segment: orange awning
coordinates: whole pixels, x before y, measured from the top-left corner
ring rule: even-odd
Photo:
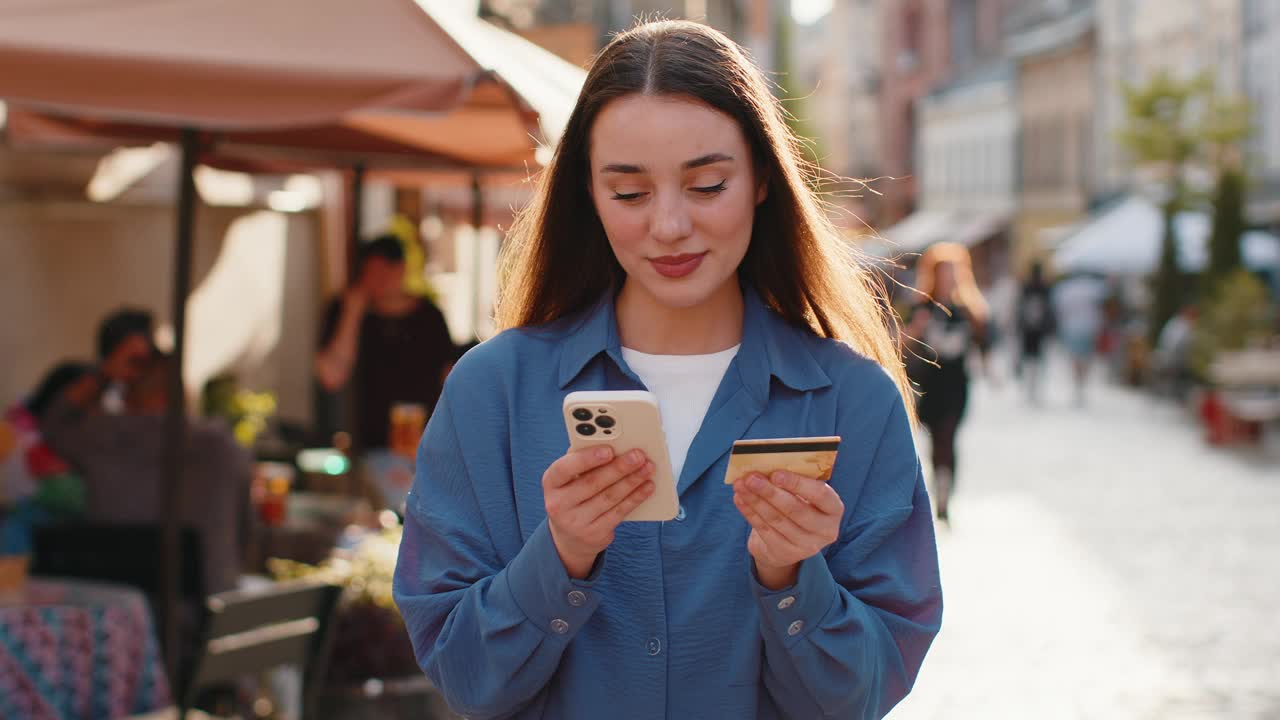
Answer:
[[[555,142],[580,89],[584,72],[526,41],[436,0],[245,0],[142,2],[107,0],[0,0],[0,97],[10,102],[9,137],[14,144],[123,144],[175,139],[177,128],[198,128],[225,156],[291,164],[396,166],[442,167],[518,168],[534,163],[539,146]]]

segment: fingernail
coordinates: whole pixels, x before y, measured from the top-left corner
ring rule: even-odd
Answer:
[[[612,452],[610,448],[606,446],[598,449],[595,454],[596,458],[600,460],[607,460],[611,456]]]
[[[765,484],[764,478],[759,475],[753,474],[747,478],[747,485],[749,489],[756,490],[762,489]]]
[[[627,460],[628,464],[635,465],[639,464],[643,458],[642,452],[638,450],[634,450],[627,454]]]
[[[774,484],[782,484],[784,481],[784,475],[782,471],[778,471],[773,473],[770,478]]]

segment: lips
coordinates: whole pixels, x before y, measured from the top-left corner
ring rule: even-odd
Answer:
[[[673,255],[651,258],[650,261],[657,272],[665,277],[676,278],[685,276],[696,270],[707,253]]]

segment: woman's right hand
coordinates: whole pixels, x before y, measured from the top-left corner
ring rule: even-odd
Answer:
[[[655,468],[639,449],[615,458],[612,448],[602,446],[569,452],[551,465],[543,475],[544,498],[550,530],[560,558],[570,576],[579,579],[587,578],[596,559],[613,541],[615,529],[625,517],[653,493],[654,485],[651,479]]]

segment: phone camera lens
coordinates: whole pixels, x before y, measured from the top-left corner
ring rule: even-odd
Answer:
[[[576,429],[579,434],[585,436],[592,436],[596,431],[595,426],[587,423],[584,423],[577,425]]]
[[[601,428],[607,429],[615,426],[616,422],[611,416],[599,416],[595,419],[595,423]]]
[[[585,422],[590,420],[592,416],[591,411],[585,408],[578,408],[573,410],[572,414],[575,419],[579,421]]]

